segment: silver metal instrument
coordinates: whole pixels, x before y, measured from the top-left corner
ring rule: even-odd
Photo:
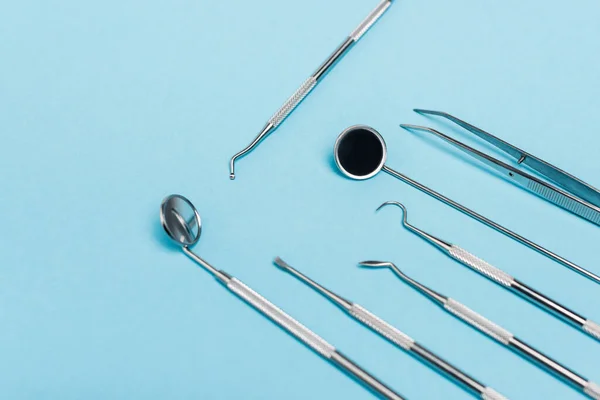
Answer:
[[[361,124],[347,129],[340,134],[336,141],[334,149],[334,156],[337,167],[344,175],[352,179],[359,180],[368,179],[383,171],[461,212],[551,259],[600,284],[600,277],[586,269],[518,234],[480,214],[441,194],[399,172],[392,169],[385,165],[387,157],[387,146],[382,136],[373,128]]]
[[[501,400],[506,398],[494,390],[486,386],[417,343],[411,338],[393,326],[359,305],[343,298],[317,283],[292,267],[277,256],[274,262],[279,267],[305,283],[331,301],[346,313],[390,342],[431,365],[437,370],[460,384],[478,397],[485,400]]]
[[[504,176],[517,183],[530,191],[552,203],[570,212],[596,224],[600,226],[600,191],[583,181],[547,162],[506,142],[499,138],[447,113],[443,112],[420,109],[413,110],[420,114],[441,116],[455,123],[506,153],[515,159],[518,165],[522,164],[528,166],[549,181],[556,183],[558,187],[518,169],[471,147],[434,129],[426,127],[413,125],[400,125],[407,130],[411,129],[429,132],[451,144],[474,158],[498,171]]]
[[[222,270],[218,270],[191,251],[190,247],[198,242],[201,232],[201,220],[197,211],[191,202],[182,196],[173,195],[166,198],[161,205],[160,216],[162,225],[168,236],[182,249],[185,254],[211,274],[229,290],[279,326],[304,343],[317,353],[371,390],[381,398],[393,400],[403,400],[401,396],[349,359],[320,337],[243,283]]]
[[[544,295],[527,285],[519,281],[507,273],[497,268],[459,247],[436,237],[419,229],[407,222],[407,211],[404,205],[395,201],[391,201],[381,205],[378,210],[388,205],[394,205],[400,207],[403,212],[403,216],[402,223],[404,227],[434,245],[447,255],[487,278],[508,289],[522,297],[546,310],[597,340],[600,340],[600,325],[582,316]]]
[[[360,262],[361,266],[373,268],[389,268],[404,282],[424,295],[447,311],[488,336],[512,350],[546,369],[572,386],[595,400],[600,400],[600,385],[590,381],[537,350],[516,337],[510,332],[475,312],[459,302],[443,295],[425,286],[406,275],[394,264],[390,262],[372,261]]]
[[[245,148],[233,156],[230,161],[230,179],[235,179],[235,164],[238,159],[245,156],[250,152],[264,139],[270,134],[274,132],[281,124],[309,94],[336,64],[362,37],[382,16],[385,12],[392,4],[394,0],[383,0],[329,57],[297,90],[269,120],[253,141]]]

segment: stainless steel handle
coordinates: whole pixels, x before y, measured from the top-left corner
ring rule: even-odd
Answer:
[[[482,394],[482,399],[485,400],[507,400],[506,398],[494,390],[488,387],[489,388],[486,388]]]
[[[355,42],[359,40],[373,25],[385,12],[392,4],[392,0],[383,0],[359,25],[350,35],[350,36]]]
[[[495,267],[458,246],[452,245],[449,251],[450,256],[474,270],[482,274],[500,284],[506,287],[511,287],[515,280],[511,275]]]
[[[477,329],[505,345],[509,345],[514,336],[513,334],[482,316],[464,305],[453,299],[449,298],[444,305],[444,308]]]
[[[297,338],[326,358],[330,359],[335,351],[335,348],[313,332],[300,323],[263,297],[235,278],[232,278],[227,284],[227,288],[263,314],[285,329]]]
[[[600,325],[592,321],[588,320],[587,320],[583,327],[583,328],[586,332],[594,337],[599,340],[600,340]]]
[[[309,77],[296,91],[273,116],[269,119],[269,123],[273,125],[273,128],[277,128],[289,115],[304,99],[309,93],[313,90],[317,83],[317,79],[313,76]]]
[[[423,360],[431,364],[438,370],[461,383],[479,395],[484,399],[497,400],[506,399],[492,389],[486,387],[475,379],[441,358],[416,342],[411,338],[396,328],[367,310],[354,302],[348,311],[351,315],[370,328],[401,348],[414,354]]]
[[[415,342],[413,339],[388,323],[357,304],[353,304],[349,312],[354,317],[392,342],[404,349],[410,351]]]
[[[592,399],[599,400],[600,400],[600,385],[597,384],[593,382],[588,382],[588,383],[585,389],[585,393],[589,395]]]
[[[335,351],[330,361],[369,387],[382,398],[388,400],[403,400],[405,399],[384,384],[365,371],[351,360],[338,351]]]
[[[526,187],[534,193],[556,205],[573,213],[598,225],[600,225],[600,212],[598,207],[588,202],[573,196],[568,193],[563,191],[560,189],[547,184],[545,182],[532,179],[527,179]]]

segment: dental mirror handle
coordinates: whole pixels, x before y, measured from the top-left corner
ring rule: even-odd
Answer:
[[[446,251],[451,257],[484,276],[509,289],[515,293],[523,297],[547,310],[596,339],[600,341],[600,325],[579,315],[573,311],[540,293],[514,278],[512,276],[461,248],[455,245],[451,245]]]
[[[600,284],[600,276],[597,275],[574,263],[539,245],[470,209],[416,181],[405,175],[386,166],[381,169],[394,177],[446,204],[457,210],[486,225],[522,244],[565,266],[595,282]]]
[[[562,379],[573,385],[593,399],[600,400],[600,386],[584,378],[517,338],[510,332],[489,320],[455,300],[450,298],[446,298],[443,304],[444,309],[453,314],[481,332],[492,338],[505,346],[544,367]]]
[[[405,400],[401,396],[345,356],[334,347],[309,329],[240,281],[223,271],[218,270],[188,249],[184,247],[184,252],[212,274],[233,293],[261,313],[333,364],[353,377],[384,399],[391,400]]]
[[[330,56],[294,93],[273,115],[252,142],[245,148],[233,156],[230,161],[230,179],[235,179],[235,162],[240,158],[246,155],[250,152],[264,139],[278,128],[280,124],[284,121],[309,94],[336,64],[362,37],[383,15],[388,8],[392,5],[393,0],[382,0],[379,4],[357,27],[335,51]]]

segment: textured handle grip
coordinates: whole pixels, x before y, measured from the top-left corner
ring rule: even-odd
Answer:
[[[588,383],[585,389],[585,393],[589,395],[592,399],[599,400],[600,400],[600,385],[597,384],[593,382],[588,382]]]
[[[383,0],[361,23],[351,34],[350,36],[354,41],[358,41],[373,25],[385,12],[392,4],[390,0]]]
[[[310,330],[263,297],[238,280],[234,278],[227,284],[228,289],[233,292],[248,303],[299,339],[326,358],[331,358],[335,348]]]
[[[494,390],[488,387],[484,390],[484,391],[481,396],[483,400],[508,400],[508,399]]]
[[[287,117],[298,105],[312,90],[316,85],[318,81],[312,76],[306,80],[297,90],[284,104],[270,119],[269,122],[275,127],[279,126]]]
[[[392,342],[404,349],[409,351],[415,343],[414,340],[396,328],[365,309],[361,306],[354,303],[350,310],[350,314]]]
[[[484,333],[497,340],[505,345],[509,345],[513,337],[513,334],[480,315],[462,304],[452,299],[448,299],[444,306],[449,311]]]
[[[583,327],[585,331],[597,339],[600,340],[600,325],[592,321],[588,320],[587,320]]]
[[[452,245],[449,254],[457,260],[478,272],[504,286],[509,287],[514,283],[515,279],[510,275],[473,255],[467,251],[457,246]]]
[[[528,189],[549,201],[573,213],[598,225],[600,225],[600,213],[591,205],[589,206],[584,203],[581,203],[565,195],[558,191],[530,179],[527,185]]]

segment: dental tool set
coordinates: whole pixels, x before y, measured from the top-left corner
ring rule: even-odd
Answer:
[[[210,274],[228,290],[331,364],[365,387],[369,392],[381,399],[400,400],[405,398],[339,351],[332,345],[235,277],[216,268],[192,251],[192,247],[199,242],[202,230],[200,215],[190,200],[180,195],[171,195],[164,199],[160,208],[160,220],[165,233],[184,254]],[[596,225],[600,225],[600,190],[546,161],[446,112],[414,109],[419,115],[445,118],[507,154],[515,161],[516,165],[510,165],[439,131],[425,126],[404,124],[399,126],[409,131],[426,132],[448,143],[495,170],[507,179],[561,208]],[[592,281],[600,285],[600,276],[514,231],[388,166],[387,161],[388,150],[383,135],[368,125],[353,125],[339,134],[333,148],[333,159],[338,170],[347,178],[360,181],[372,178],[382,171],[418,190]],[[376,314],[328,289],[277,257],[273,262],[281,270],[294,277],[324,297],[346,314],[385,340],[455,383],[469,394],[484,400],[507,400],[503,395],[427,348]],[[385,268],[390,270],[402,281],[451,314],[513,352],[541,367],[585,396],[600,400],[600,386],[538,350],[509,331],[455,300],[424,285],[409,276],[395,263],[387,261],[363,261],[358,264],[366,269]],[[431,244],[449,257],[542,309],[592,338],[595,345],[600,339],[600,325],[460,247],[409,224],[406,207],[398,201],[387,201],[379,206],[378,211],[387,206],[396,206],[402,210],[402,226]],[[230,179],[234,181],[236,163],[251,152],[268,136],[280,127],[286,119],[396,1],[382,0],[377,6],[273,115],[250,144],[231,158],[229,164]],[[399,309],[403,326],[412,323]],[[398,376],[403,377],[403,372],[398,370]],[[438,330],[433,322],[431,328]]]

